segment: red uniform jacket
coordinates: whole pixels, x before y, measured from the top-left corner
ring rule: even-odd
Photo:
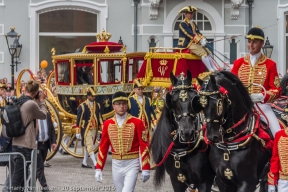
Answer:
[[[150,159],[147,138],[147,133],[143,123],[141,120],[128,114],[121,128],[119,128],[116,122],[116,117],[114,117],[105,121],[104,124],[98,153],[96,169],[100,169],[103,170],[106,160],[109,147],[111,144],[112,150],[112,159],[124,160],[129,159],[134,159],[139,157],[139,149],[140,149],[142,160],[142,170],[150,170]]]
[[[256,93],[264,93],[261,87],[252,85],[254,83],[262,85],[266,90],[266,96],[264,99],[264,103],[272,102],[280,96],[281,92],[280,82],[275,62],[262,54],[261,55],[253,67],[250,61],[250,56],[248,53],[246,56],[235,61],[231,72],[240,78],[245,87],[247,87],[249,94]]]
[[[288,134],[288,130],[286,127],[285,129],[278,131],[275,136],[274,145],[272,155],[272,157],[270,161],[270,171],[268,174],[268,184],[274,185],[278,185],[277,184],[278,179],[284,180],[288,180]]]

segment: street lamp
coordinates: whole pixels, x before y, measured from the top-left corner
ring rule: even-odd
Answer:
[[[275,46],[271,45],[270,44],[270,43],[268,39],[268,36],[265,43],[265,44],[262,48],[264,55],[269,58],[271,57],[273,51],[273,47]]]
[[[5,35],[9,52],[11,56],[11,73],[12,71],[11,78],[12,78],[11,81],[13,89],[14,89],[14,68],[15,64],[14,63],[14,59],[16,59],[16,69],[17,71],[17,65],[19,62],[17,60],[19,59],[22,47],[23,46],[19,44],[19,40],[21,35],[16,32],[15,31],[15,27],[10,27],[11,31],[6,34]]]

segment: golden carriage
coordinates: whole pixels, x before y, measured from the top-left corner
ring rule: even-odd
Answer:
[[[153,102],[155,107],[155,111],[158,117],[161,115],[161,109],[163,105],[164,97],[170,85],[170,80],[169,75],[172,70],[176,75],[183,71],[191,70],[194,78],[206,69],[200,58],[189,53],[183,53],[182,49],[164,48],[152,48],[148,53],[142,52],[138,52],[126,53],[126,47],[119,43],[111,42],[108,41],[112,35],[104,31],[96,35],[98,42],[93,42],[85,46],[82,52],[57,55],[54,47],[52,50],[52,62],[54,66],[54,70],[48,76],[46,85],[42,83],[42,87],[45,91],[48,97],[46,102],[50,112],[57,125],[55,129],[57,137],[57,146],[60,146],[66,151],[75,157],[83,157],[84,153],[84,149],[81,145],[81,141],[77,139],[73,126],[76,121],[77,108],[82,102],[86,100],[86,91],[88,87],[92,87],[97,95],[96,100],[100,105],[104,120],[113,116],[114,114],[111,103],[113,94],[117,91],[123,91],[130,95],[133,91],[133,79],[138,78],[142,79],[143,83],[147,86],[144,91],[146,95],[150,97],[154,95]],[[17,96],[20,96],[20,85],[22,76],[25,72],[29,72],[32,78],[38,79],[29,69],[25,69],[19,75],[17,82]],[[46,160],[51,159],[57,151],[51,151],[48,155]],[[153,86],[160,87],[156,95],[153,92]],[[55,86],[52,86],[51,79],[55,79]],[[95,152],[99,149],[96,141],[95,148]],[[56,93],[51,91],[55,89]],[[73,142],[74,146],[70,146]]]

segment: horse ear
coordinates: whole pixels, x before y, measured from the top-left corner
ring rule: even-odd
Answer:
[[[165,102],[166,102],[166,106],[168,109],[172,109],[172,96],[169,92],[168,94],[167,92]]]
[[[196,78],[197,80],[201,87],[202,85],[202,84],[205,82],[197,77]]]
[[[172,83],[172,85],[175,85],[177,81],[177,79],[174,75],[172,70],[170,73],[170,79]]]
[[[187,74],[186,78],[187,78],[189,82],[192,82],[192,74],[189,69],[188,71],[187,69]]]
[[[210,75],[210,80],[212,84],[213,90],[217,90],[218,89],[215,77],[214,75]]]

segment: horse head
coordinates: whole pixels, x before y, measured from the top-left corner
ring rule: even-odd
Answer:
[[[234,129],[235,124],[241,120],[246,113],[252,113],[253,104],[246,89],[239,79],[234,75],[232,73],[223,71],[210,75],[210,78],[204,81],[198,79],[198,81],[201,86],[199,93],[199,102],[202,107],[204,112],[207,129],[207,136],[208,140],[214,143],[222,142],[229,137],[234,134]]]
[[[197,117],[196,112],[200,111],[194,111],[192,105],[194,99],[198,96],[195,88],[191,85],[192,79],[192,74],[188,69],[186,78],[183,72],[176,78],[171,70],[170,79],[172,83],[172,89],[170,93],[166,95],[166,104],[169,109],[172,112],[174,120],[174,127],[176,127],[181,140],[185,142],[192,141],[198,128],[197,123]]]
[[[283,77],[282,78],[280,83],[282,90],[282,94],[280,95],[284,96],[288,96],[288,74],[287,74]]]

